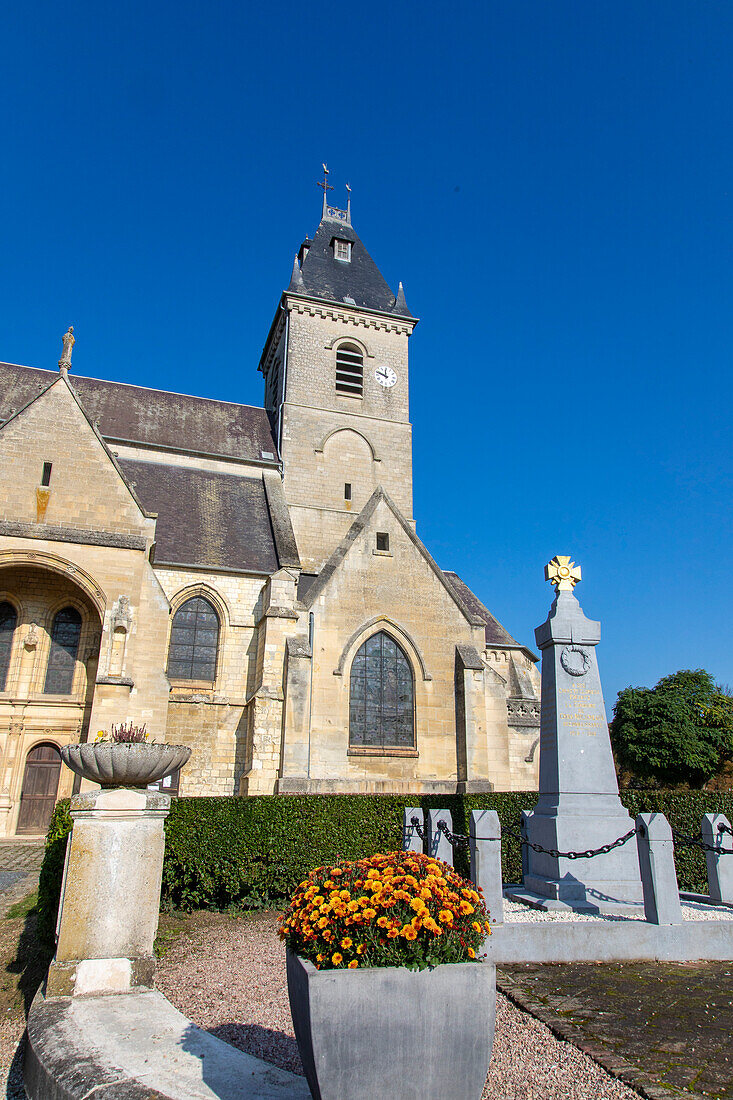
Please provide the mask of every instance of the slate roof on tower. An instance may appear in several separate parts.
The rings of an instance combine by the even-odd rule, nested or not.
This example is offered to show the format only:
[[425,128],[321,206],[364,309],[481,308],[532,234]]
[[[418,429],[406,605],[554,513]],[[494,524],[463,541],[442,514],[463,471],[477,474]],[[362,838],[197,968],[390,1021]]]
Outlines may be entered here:
[[[335,217],[324,215],[312,241],[306,241],[307,253],[301,265],[296,262],[288,291],[326,300],[384,312],[388,312],[410,317],[403,293],[396,296],[384,279],[377,266],[351,225]],[[336,260],[333,244],[335,239],[351,242],[351,260]]]

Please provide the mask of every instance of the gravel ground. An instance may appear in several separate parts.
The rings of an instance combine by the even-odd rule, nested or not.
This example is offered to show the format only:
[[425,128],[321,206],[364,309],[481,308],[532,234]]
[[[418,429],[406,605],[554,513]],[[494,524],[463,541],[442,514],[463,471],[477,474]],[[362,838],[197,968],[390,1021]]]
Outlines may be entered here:
[[[302,1073],[289,1012],[283,947],[276,936],[276,917],[265,913],[235,918],[214,914],[199,915],[195,931],[176,937],[158,966],[157,985],[167,998],[197,1024],[231,1044],[296,1073]],[[491,1068],[482,1100],[635,1100],[638,1094],[613,1078],[573,1046],[554,1037],[548,1028],[499,995],[496,1033]]]
[[[504,898],[504,923],[551,922],[585,922],[604,921],[609,922],[644,921],[643,907],[638,916],[628,916],[591,914],[583,914],[570,911],[546,911],[538,910],[514,901]],[[689,901],[682,901],[681,906],[683,921],[712,920],[733,921],[733,910],[729,907],[724,907]]]

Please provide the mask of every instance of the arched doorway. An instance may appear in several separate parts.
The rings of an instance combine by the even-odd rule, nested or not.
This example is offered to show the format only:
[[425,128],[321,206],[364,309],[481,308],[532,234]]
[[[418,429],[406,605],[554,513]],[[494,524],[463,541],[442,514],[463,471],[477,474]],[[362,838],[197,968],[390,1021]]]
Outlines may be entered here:
[[46,833],[56,801],[61,765],[61,757],[55,745],[51,743],[42,743],[34,746],[28,754],[26,761],[17,829],[16,834],[41,834]]

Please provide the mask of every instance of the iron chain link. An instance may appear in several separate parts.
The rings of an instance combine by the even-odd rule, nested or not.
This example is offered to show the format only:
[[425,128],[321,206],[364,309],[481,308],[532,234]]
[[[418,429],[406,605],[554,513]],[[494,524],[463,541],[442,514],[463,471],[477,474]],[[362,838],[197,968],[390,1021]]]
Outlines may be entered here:
[[[709,844],[703,839],[701,834],[698,836],[692,836],[672,830],[672,834],[675,841],[678,845],[690,847],[695,847],[703,851],[714,853],[718,855],[733,854],[733,849],[726,849]],[[733,834],[732,830],[721,823],[718,827],[719,834],[726,832]]]
[[[518,830],[505,828],[502,835],[512,837],[522,845],[530,848],[537,853],[546,854],[553,858],[566,858],[571,860],[591,858],[608,853],[625,844],[635,835],[637,829],[633,828],[614,841],[596,848],[579,851],[563,851],[552,848],[547,848],[537,843],[531,842]],[[678,845],[694,847],[720,855],[733,854],[733,850],[720,848],[706,843],[700,835],[695,837],[672,830],[673,837]],[[454,847],[470,848],[470,838],[465,835],[452,832],[444,820],[439,820],[437,830],[442,833]],[[412,817],[411,822],[421,839],[425,839],[425,827],[421,826],[418,817]],[[733,835],[733,829],[721,823],[718,827],[718,832]],[[475,840],[483,841],[499,839],[475,837]]]
[[[520,832],[512,829],[504,829],[503,833],[516,839],[523,845],[530,847],[536,852],[546,854],[554,858],[567,858],[571,860],[581,858],[592,858],[598,855],[605,854],[624,844],[634,836],[636,830],[632,829],[622,837],[617,838],[614,842],[603,845],[598,848],[575,852],[565,852],[555,849],[549,849],[539,844],[531,842]],[[469,848],[471,839],[465,835],[452,833],[442,819],[438,824],[438,831],[442,832],[453,845]],[[490,840],[499,838],[484,838],[476,837],[475,840]],[[414,824],[417,819],[412,819]]]

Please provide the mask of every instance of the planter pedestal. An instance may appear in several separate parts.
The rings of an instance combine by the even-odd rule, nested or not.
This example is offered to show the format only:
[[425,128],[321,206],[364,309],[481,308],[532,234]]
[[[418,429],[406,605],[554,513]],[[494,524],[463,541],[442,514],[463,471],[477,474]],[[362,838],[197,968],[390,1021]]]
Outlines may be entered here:
[[72,832],[69,839],[59,913],[56,956],[50,967],[46,995],[50,997],[123,992],[152,987],[155,962],[152,948],[157,930],[164,849],[164,820],[169,810],[170,796],[158,792],[120,788],[80,793],[71,800]]
[[495,967],[487,963],[444,964],[428,970],[412,971],[405,968],[378,968],[318,970],[311,963],[287,951],[288,992],[295,1033],[307,1080],[315,1100],[361,1100],[365,1097],[397,1097],[404,1100],[480,1100],[490,1062],[495,1022]]

